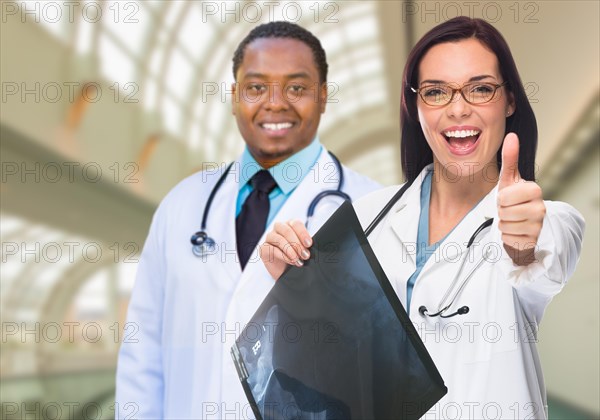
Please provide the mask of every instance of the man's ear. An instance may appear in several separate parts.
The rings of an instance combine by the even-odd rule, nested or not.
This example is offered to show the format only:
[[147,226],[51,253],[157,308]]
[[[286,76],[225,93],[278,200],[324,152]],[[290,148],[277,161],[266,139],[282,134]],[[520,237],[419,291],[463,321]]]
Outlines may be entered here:
[[326,109],[326,106],[328,98],[328,87],[327,82],[323,82],[320,87],[319,89],[320,105],[320,109],[321,113],[324,113]]
[[238,95],[237,88],[237,82],[233,82],[231,85],[231,90],[232,94],[231,99],[231,105],[232,115],[236,115],[236,107],[238,99],[237,98],[237,93]]

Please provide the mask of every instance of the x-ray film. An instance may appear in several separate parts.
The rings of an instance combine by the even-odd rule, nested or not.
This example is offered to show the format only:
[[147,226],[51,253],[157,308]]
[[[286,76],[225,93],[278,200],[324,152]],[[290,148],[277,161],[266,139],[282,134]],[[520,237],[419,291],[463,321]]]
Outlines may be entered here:
[[257,419],[418,419],[447,392],[447,388],[370,247],[351,204],[345,202],[314,236],[310,259],[300,268],[292,266],[281,276],[238,338],[231,351],[244,389]]

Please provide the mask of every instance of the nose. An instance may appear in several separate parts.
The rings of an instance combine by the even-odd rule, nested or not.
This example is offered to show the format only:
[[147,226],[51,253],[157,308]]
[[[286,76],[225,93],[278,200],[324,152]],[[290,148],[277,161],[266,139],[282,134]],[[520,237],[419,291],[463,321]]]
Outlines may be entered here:
[[446,111],[449,117],[459,118],[463,118],[471,114],[471,105],[465,100],[460,91],[456,91],[453,98],[447,106]]
[[284,111],[288,109],[289,103],[284,91],[282,87],[277,83],[269,85],[265,106],[265,109],[275,112]]

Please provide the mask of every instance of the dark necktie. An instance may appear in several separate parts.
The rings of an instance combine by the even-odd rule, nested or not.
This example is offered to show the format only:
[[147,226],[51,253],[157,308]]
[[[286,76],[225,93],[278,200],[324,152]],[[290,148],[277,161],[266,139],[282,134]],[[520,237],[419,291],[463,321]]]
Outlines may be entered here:
[[237,250],[242,269],[244,269],[252,253],[265,229],[270,207],[269,194],[277,185],[271,174],[266,170],[260,170],[249,181],[254,189],[245,201],[239,214],[236,219],[236,234]]

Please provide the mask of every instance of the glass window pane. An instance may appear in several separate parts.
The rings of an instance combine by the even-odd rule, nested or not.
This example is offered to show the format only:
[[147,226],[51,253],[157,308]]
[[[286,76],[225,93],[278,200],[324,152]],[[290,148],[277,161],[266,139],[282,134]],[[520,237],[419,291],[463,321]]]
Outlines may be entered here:
[[140,3],[145,7],[147,7],[154,10],[160,10],[164,7],[166,2],[163,0],[144,0],[144,1]]
[[163,64],[164,54],[165,50],[162,46],[158,46],[158,47],[154,49],[151,56],[149,69],[151,74],[154,76],[159,76],[162,64]]
[[156,106],[157,96],[158,93],[157,90],[158,87],[155,79],[150,77],[147,80],[144,86],[144,98],[143,102],[145,110],[154,110]]
[[204,150],[204,160],[210,162],[217,162],[217,146],[216,142],[210,140],[205,131],[204,137],[200,139],[202,146]]
[[118,264],[118,288],[119,294],[124,295],[130,295],[134,285],[137,271],[137,263],[127,263],[123,262]]
[[86,54],[90,52],[93,33],[99,27],[97,23],[93,23],[88,19],[81,18],[77,22],[77,28],[76,49],[79,54]]
[[368,15],[364,17],[350,22],[345,27],[345,32],[346,42],[350,44],[364,42],[368,40],[376,38],[377,32],[377,21],[374,15]]
[[204,57],[207,49],[212,44],[214,35],[216,34],[216,28],[207,21],[206,23],[202,22],[202,15],[200,7],[198,3],[194,3],[188,12],[180,29],[178,37],[180,43],[193,58],[196,61]]
[[346,46],[344,41],[343,34],[339,29],[330,29],[318,38],[321,40],[322,45],[326,52],[328,59],[335,54],[340,50]]
[[146,30],[153,23],[153,19],[145,7],[140,7],[139,1],[109,1],[106,5],[102,22],[105,29],[109,31],[117,37],[126,47],[131,54],[138,55],[143,49],[143,43],[145,39]]
[[187,138],[188,140],[188,144],[191,149],[197,149],[200,145],[200,140],[201,132],[200,127],[198,122],[194,122],[190,130],[189,134]]
[[356,76],[364,80],[365,76],[370,75],[377,74],[381,74],[382,68],[382,62],[376,58],[371,59],[356,61],[354,64],[354,72]]
[[[21,15],[26,22],[35,22],[39,24],[50,33],[60,40],[65,43],[69,41],[68,37],[69,23],[69,9],[60,2],[45,2],[37,0],[27,0],[16,2],[21,9]],[[4,10],[4,6],[2,12],[3,20],[5,19]]]
[[193,69],[189,61],[181,52],[178,48],[174,49],[174,50],[169,58],[167,76],[167,88],[179,99],[183,101],[185,99],[190,88],[190,83]]
[[[335,18],[339,20],[340,23],[344,23],[360,17],[374,15],[375,11],[376,2],[341,2],[339,12],[335,14]],[[326,9],[324,5],[321,5],[322,10]],[[328,10],[331,12],[332,9],[329,8]],[[328,3],[329,1],[325,2]]]
[[131,57],[125,53],[111,40],[104,34],[100,39],[99,48],[99,52],[101,64],[101,72],[111,81],[115,81],[124,86],[126,83],[135,81],[134,76],[134,67]]
[[164,24],[167,29],[171,30],[176,22],[186,3],[186,1],[182,0],[174,0],[167,2],[168,8],[166,17],[164,21]]
[[211,106],[206,108],[209,112],[208,117],[205,121],[207,125],[209,138],[205,139],[208,141],[216,141],[215,137],[222,133],[223,129],[224,119],[225,115],[229,115],[230,108],[228,108],[223,104],[219,103],[215,103]]
[[363,107],[367,107],[382,104],[384,103],[387,97],[385,88],[384,87],[383,80],[376,77],[373,77],[372,81],[369,82],[362,85],[362,92],[360,96]]
[[179,105],[170,97],[167,94],[162,101],[163,105],[163,113],[165,124],[165,128],[173,134],[178,136],[181,132],[181,110]]
[[93,319],[102,318],[108,310],[108,304],[107,283],[109,279],[109,275],[108,270],[104,269],[93,274],[91,278],[81,287],[74,301],[75,316],[79,319]]

